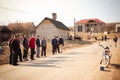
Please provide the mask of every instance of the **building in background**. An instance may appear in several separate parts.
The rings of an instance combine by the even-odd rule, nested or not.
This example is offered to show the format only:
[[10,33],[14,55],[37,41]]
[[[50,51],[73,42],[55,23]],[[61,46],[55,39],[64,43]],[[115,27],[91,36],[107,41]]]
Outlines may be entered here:
[[105,25],[105,22],[101,21],[100,19],[94,18],[92,19],[83,19],[79,21],[76,22],[75,26],[75,30],[76,34],[81,33],[91,33],[89,34],[96,33],[100,33],[104,32],[104,29],[103,29]]
[[9,40],[11,32],[6,26],[0,26],[0,43],[5,41]]
[[52,19],[47,17],[46,17],[40,22],[36,28],[36,35],[40,35],[42,38],[44,36],[48,39],[52,39],[54,35],[55,36],[61,36],[65,39],[68,39],[69,35],[69,28],[66,26],[61,22],[56,20],[57,18],[57,17],[56,13],[53,13],[52,16],[53,18]]
[[116,23],[116,32],[120,32],[120,23]]
[[14,23],[10,23],[6,26],[12,31],[13,34],[20,33],[30,35],[31,34],[35,34],[35,30],[36,28],[33,22],[18,22]]

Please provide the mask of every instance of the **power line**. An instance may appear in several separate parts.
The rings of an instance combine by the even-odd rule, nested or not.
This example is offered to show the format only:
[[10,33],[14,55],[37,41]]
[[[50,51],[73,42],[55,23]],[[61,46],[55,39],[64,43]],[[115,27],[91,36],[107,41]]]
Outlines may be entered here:
[[0,6],[1,9],[4,9],[12,11],[19,12],[21,13],[34,15],[40,16],[44,16],[45,15],[40,15],[38,14],[25,11],[17,10],[4,7],[2,7]]

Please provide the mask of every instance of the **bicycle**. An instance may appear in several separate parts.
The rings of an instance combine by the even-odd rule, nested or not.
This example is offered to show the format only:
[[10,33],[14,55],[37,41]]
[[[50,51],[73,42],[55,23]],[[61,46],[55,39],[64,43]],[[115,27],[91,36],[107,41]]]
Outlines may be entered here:
[[107,68],[110,64],[110,62],[111,56],[109,47],[105,47],[101,45],[100,45],[104,50],[104,52],[101,60],[100,63],[102,66]]

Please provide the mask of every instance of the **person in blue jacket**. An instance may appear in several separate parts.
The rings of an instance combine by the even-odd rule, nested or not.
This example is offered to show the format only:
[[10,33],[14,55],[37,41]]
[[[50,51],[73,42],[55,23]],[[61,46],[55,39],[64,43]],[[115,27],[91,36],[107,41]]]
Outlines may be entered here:
[[56,48],[57,50],[57,40],[55,35],[54,38],[52,40],[52,51],[53,55],[57,52]]

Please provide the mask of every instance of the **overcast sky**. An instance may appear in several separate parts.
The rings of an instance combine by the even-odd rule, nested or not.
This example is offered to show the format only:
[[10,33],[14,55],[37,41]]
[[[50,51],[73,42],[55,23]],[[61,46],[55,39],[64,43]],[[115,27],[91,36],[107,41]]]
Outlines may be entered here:
[[0,24],[6,24],[6,25],[11,22],[25,22],[29,21],[30,22],[34,22],[35,24],[36,25],[42,21],[40,20],[42,20],[46,17],[52,18],[52,13],[57,13],[57,20],[61,21],[62,22],[67,26],[73,26],[74,24],[74,18],[78,21],[82,19],[94,18],[98,18],[103,21],[107,23],[108,22],[120,22],[120,0],[0,0]]

